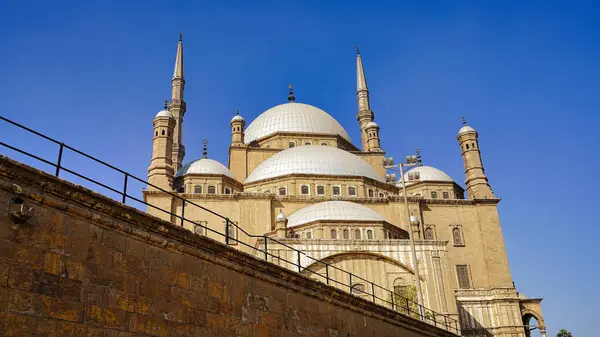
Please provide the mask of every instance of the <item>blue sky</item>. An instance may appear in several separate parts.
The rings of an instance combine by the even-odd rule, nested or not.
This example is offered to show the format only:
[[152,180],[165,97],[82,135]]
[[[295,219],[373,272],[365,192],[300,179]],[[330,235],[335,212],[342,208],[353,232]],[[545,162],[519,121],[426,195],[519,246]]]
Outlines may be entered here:
[[[462,115],[479,133],[484,165],[495,194],[502,197],[500,214],[513,277],[519,290],[531,297],[544,297],[543,310],[550,337],[563,327],[578,336],[593,336],[600,297],[597,288],[599,257],[596,240],[600,235],[592,201],[600,186],[597,172],[599,143],[596,131],[600,123],[600,24],[597,19],[600,7],[595,1],[443,1],[437,2],[297,1],[249,2],[147,1],[142,2],[104,1],[51,2],[7,0],[0,5],[4,14],[0,32],[0,85],[1,115],[35,128],[144,178],[151,154],[152,118],[169,96],[178,32],[184,32],[187,113],[184,134],[188,160],[201,156],[203,137],[209,139],[209,157],[226,163],[230,135],[228,122],[238,108],[248,121],[270,107],[286,101],[288,83],[294,83],[297,101],[315,105],[329,112],[344,126],[356,143],[360,139],[355,118],[355,44],[360,44],[377,121],[381,126],[382,147],[398,159],[421,147],[424,163],[444,170],[462,185],[464,177],[460,151],[455,138]],[[0,123],[0,139],[53,159],[57,148],[44,145]],[[119,180],[95,166],[67,157],[77,168],[119,184]]]

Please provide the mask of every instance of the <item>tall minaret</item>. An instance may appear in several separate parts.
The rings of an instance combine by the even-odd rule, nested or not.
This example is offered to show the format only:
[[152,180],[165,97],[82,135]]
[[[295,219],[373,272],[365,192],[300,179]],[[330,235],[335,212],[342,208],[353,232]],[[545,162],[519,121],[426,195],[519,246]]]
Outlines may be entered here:
[[184,100],[184,87],[185,85],[184,74],[183,53],[182,34],[181,32],[178,44],[175,65],[172,81],[172,98],[168,108],[172,113],[176,123],[173,137],[172,160],[175,171],[180,170],[185,154],[185,148],[182,141],[183,119],[186,109],[186,104]]
[[476,199],[495,198],[484,172],[478,140],[478,133],[471,127],[467,125],[464,116],[462,120],[463,125],[459,131],[457,138],[461,147],[461,152],[464,164],[466,178],[465,182],[469,199]]
[[367,126],[369,123],[374,121],[374,114],[370,108],[369,95],[366,79],[363,67],[362,60],[359,49],[357,44],[356,50],[357,54],[357,94],[358,108],[357,121],[359,122],[361,130],[362,150],[365,151],[370,151],[369,142],[369,138],[367,132]]

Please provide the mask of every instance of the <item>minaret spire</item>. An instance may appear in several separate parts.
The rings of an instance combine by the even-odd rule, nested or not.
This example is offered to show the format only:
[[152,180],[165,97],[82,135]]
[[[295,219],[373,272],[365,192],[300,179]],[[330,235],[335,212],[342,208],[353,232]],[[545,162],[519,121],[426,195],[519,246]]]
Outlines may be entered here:
[[357,121],[359,122],[361,130],[362,150],[365,151],[369,151],[368,138],[369,140],[366,129],[368,124],[374,121],[374,114],[370,107],[369,94],[362,59],[358,45],[356,46],[357,58],[356,72],[357,78],[357,96],[358,108]]
[[183,50],[182,33],[180,33],[180,36],[177,49],[176,60],[174,69],[173,78],[174,79],[178,78],[183,79],[184,75],[183,74]]
[[184,89],[185,83],[184,74],[183,51],[182,33],[180,33],[177,47],[176,58],[172,81],[172,99],[170,103],[170,110],[174,117],[176,124],[174,132],[172,154],[172,160],[175,171],[181,168],[185,153],[185,148],[182,141],[183,122],[183,118],[186,111],[186,104],[184,100]]

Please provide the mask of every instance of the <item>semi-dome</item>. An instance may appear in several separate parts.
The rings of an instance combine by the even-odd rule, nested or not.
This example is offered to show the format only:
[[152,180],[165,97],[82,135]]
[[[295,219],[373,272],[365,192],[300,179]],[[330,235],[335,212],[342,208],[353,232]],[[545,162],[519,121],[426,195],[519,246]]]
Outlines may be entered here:
[[159,111],[155,117],[155,118],[162,117],[167,117],[171,118],[173,117],[172,113],[168,110],[166,109],[162,109],[164,110]]
[[370,122],[366,125],[366,128],[377,127],[379,127],[378,124],[372,121]]
[[182,176],[189,174],[202,174],[221,175],[225,175],[233,179],[234,179],[233,175],[227,167],[220,163],[214,160],[205,158],[201,158],[190,162],[181,167],[177,172],[175,176],[177,177]]
[[[436,168],[429,166],[418,166],[404,173],[404,178],[407,184],[418,182],[430,181],[445,182],[453,182],[453,179],[449,175],[442,171]],[[396,186],[401,186],[401,180],[399,180]],[[413,179],[408,179],[412,176]]]
[[385,179],[367,162],[353,154],[335,147],[328,146],[308,145],[286,149],[272,156],[257,166],[246,179],[245,183],[249,183],[266,179],[292,174],[309,174],[339,176],[357,176],[370,178],[385,183]]
[[351,143],[351,139],[343,127],[330,115],[324,111],[314,106],[301,103],[290,102],[273,107],[267,110],[257,117],[245,130],[245,142],[248,143],[277,132],[292,132],[315,133],[339,135]]
[[315,221],[387,221],[382,215],[368,207],[356,203],[345,201],[328,201],[311,205],[298,210],[290,215],[289,214],[287,226],[292,227],[297,226]]

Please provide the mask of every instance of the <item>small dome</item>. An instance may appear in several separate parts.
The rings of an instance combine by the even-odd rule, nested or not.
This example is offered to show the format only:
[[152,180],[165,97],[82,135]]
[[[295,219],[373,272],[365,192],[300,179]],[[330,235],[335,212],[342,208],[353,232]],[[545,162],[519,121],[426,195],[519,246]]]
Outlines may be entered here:
[[327,146],[307,145],[290,148],[282,151],[269,158],[257,166],[246,179],[245,183],[249,183],[266,179],[278,177],[290,174],[312,174],[336,176],[354,176],[367,177],[381,182],[385,182],[384,177],[379,174],[373,166],[357,156],[351,153],[335,147]]
[[159,111],[155,117],[156,118],[162,117],[166,117],[173,118],[173,117],[172,113],[168,110],[166,109],[162,109],[164,110]]
[[205,158],[202,158],[188,163],[181,167],[177,172],[175,176],[176,177],[182,176],[190,174],[198,174],[221,175],[225,175],[235,180],[232,173],[227,167],[220,163],[214,160]]
[[461,128],[458,133],[458,135],[460,135],[467,132],[476,132],[475,129],[470,126],[466,125],[462,127]]
[[297,226],[315,221],[353,221],[387,221],[382,215],[368,207],[356,203],[345,201],[328,201],[311,205],[298,210],[290,215],[288,218],[288,227],[292,227]]
[[379,127],[378,124],[372,121],[370,122],[366,125],[366,128],[377,127]]
[[277,132],[292,132],[315,133],[339,135],[351,143],[351,139],[345,130],[334,118],[324,111],[316,107],[307,104],[291,102],[276,106],[265,111],[249,124],[245,132],[245,143],[249,143],[255,140],[259,139]]
[[[404,173],[404,178],[407,184],[410,184],[418,182],[430,181],[453,182],[452,178],[444,172],[436,168],[429,166],[418,166]],[[401,187],[401,180],[399,180],[396,185]],[[415,173],[418,173],[418,179],[416,178]],[[411,175],[414,179],[408,179]]]
[[238,121],[245,121],[243,117],[241,115],[237,114],[232,118],[230,123],[232,123]]
[[280,221],[282,220],[286,220],[286,218],[284,214],[282,214],[284,213],[280,211],[276,217],[276,220]]

